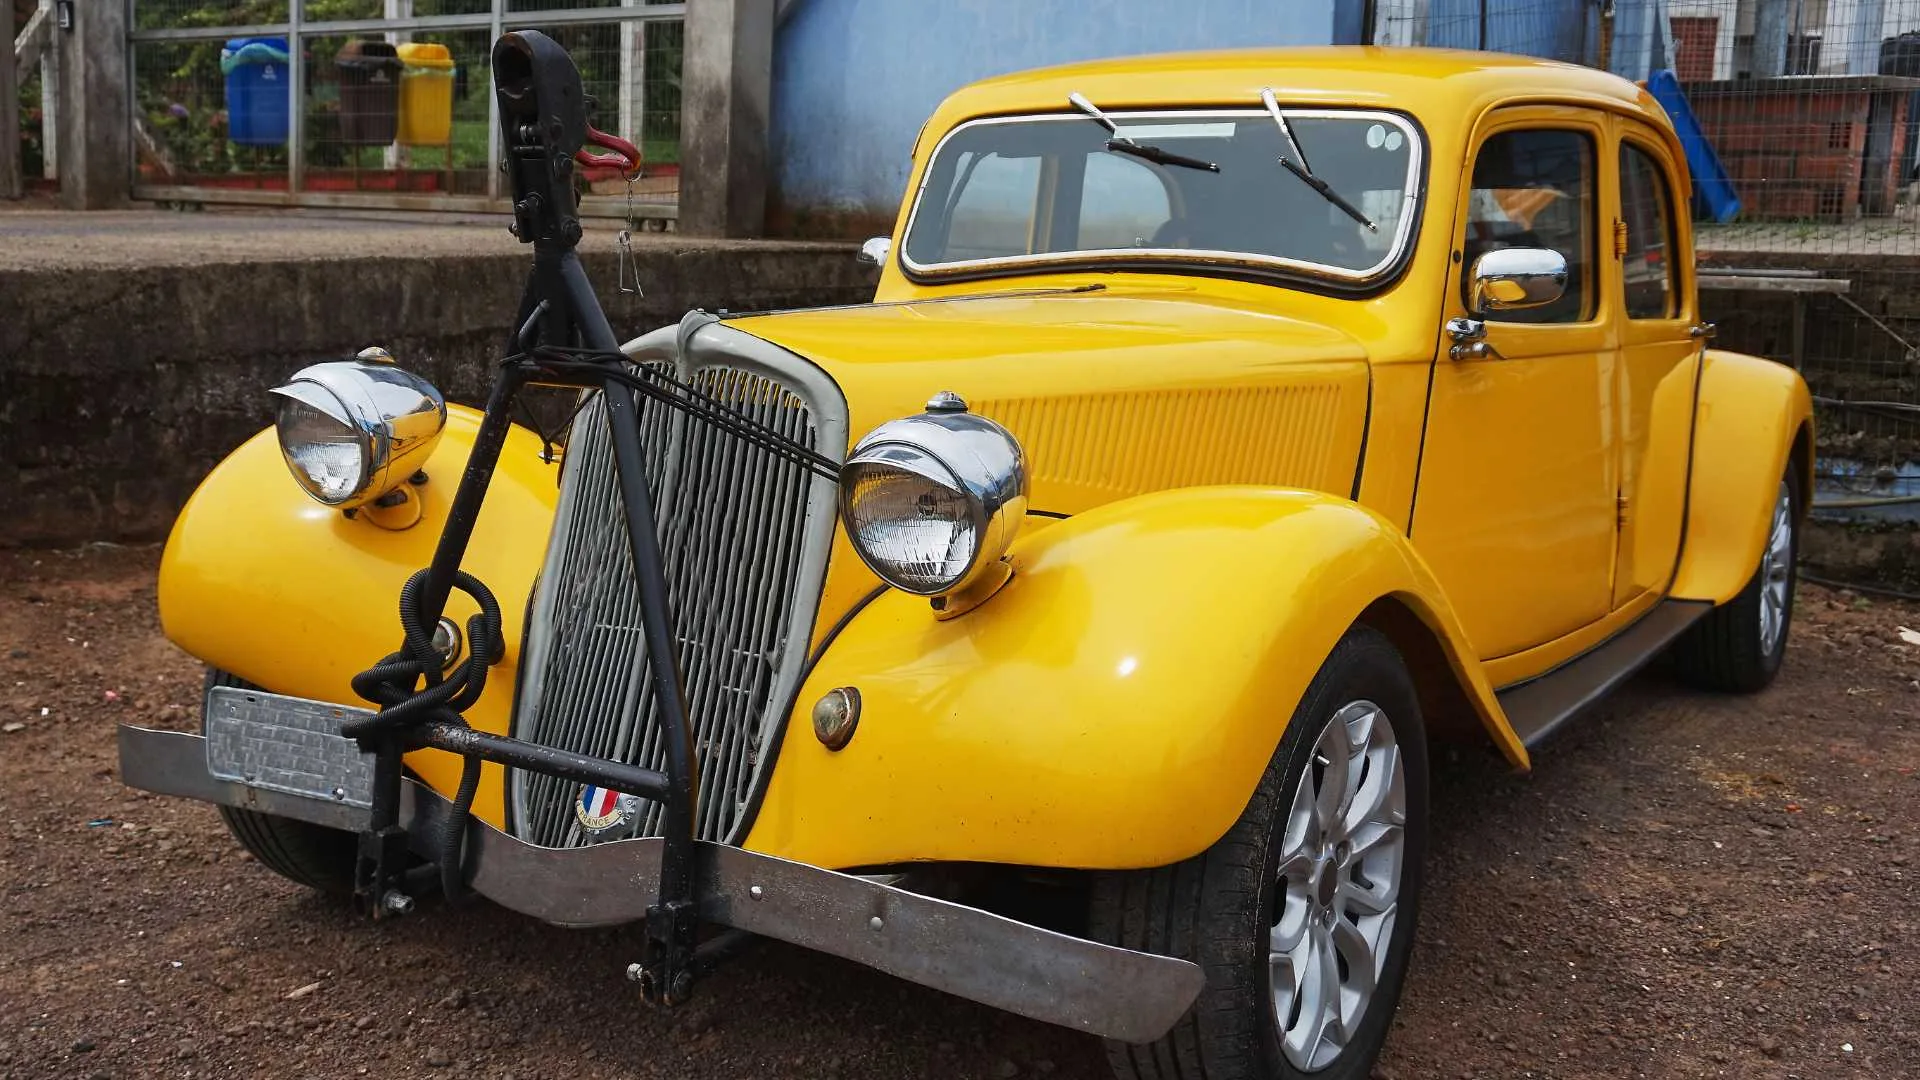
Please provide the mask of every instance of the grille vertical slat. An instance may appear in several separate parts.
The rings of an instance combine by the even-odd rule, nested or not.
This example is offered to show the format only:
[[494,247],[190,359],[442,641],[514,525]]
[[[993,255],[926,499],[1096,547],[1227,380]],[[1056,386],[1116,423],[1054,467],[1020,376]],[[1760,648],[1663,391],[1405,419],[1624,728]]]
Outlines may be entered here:
[[[808,639],[805,629],[815,605],[833,521],[830,485],[802,468],[645,397],[637,411],[674,618],[673,630],[701,775],[697,834],[707,840],[732,840],[762,762],[779,690],[796,682]],[[657,701],[652,691],[606,411],[596,395],[578,416],[566,454],[560,504],[545,568],[536,594],[516,723],[518,737],[599,757],[665,769]],[[744,367],[712,366],[679,375],[729,406],[807,446],[837,455],[838,447],[820,445],[818,405],[782,380]],[[514,774],[513,825],[520,837],[544,846],[575,846],[587,842],[572,813],[581,786],[530,773]],[[649,803],[640,817],[639,835],[658,835],[664,810]]]
[[[724,657],[720,693],[752,699],[764,693],[768,680],[757,661],[779,649],[777,621],[767,617],[774,597],[788,593],[792,587],[782,573],[786,542],[791,534],[771,527],[774,521],[790,519],[800,508],[780,505],[784,489],[803,474],[772,468],[772,458],[743,458],[743,489],[755,492],[755,498],[738,537],[740,566],[750,571],[739,578],[739,602],[731,607],[726,632],[741,645]],[[716,759],[725,773],[717,779],[723,790],[739,790],[749,748],[759,733],[746,727],[719,732],[721,747]],[[777,401],[762,401],[754,411],[756,420],[778,428]],[[754,536],[767,536],[771,543],[756,547],[751,543]],[[708,811],[717,816],[729,809],[713,804]]]

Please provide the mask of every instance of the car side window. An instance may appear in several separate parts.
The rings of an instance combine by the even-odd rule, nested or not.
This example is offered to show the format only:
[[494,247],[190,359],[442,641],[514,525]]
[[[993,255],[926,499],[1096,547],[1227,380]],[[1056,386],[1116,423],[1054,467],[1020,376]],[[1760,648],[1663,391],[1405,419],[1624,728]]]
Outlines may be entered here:
[[1488,251],[1514,247],[1550,248],[1565,257],[1568,270],[1567,290],[1559,301],[1536,308],[1486,313],[1488,321],[1535,323],[1572,323],[1591,319],[1595,310],[1593,276],[1595,261],[1594,217],[1596,157],[1593,141],[1585,132],[1563,129],[1526,129],[1500,132],[1483,142],[1474,165],[1463,250],[1462,301],[1474,262]]
[[950,210],[946,249],[949,258],[981,259],[1031,254],[1031,238],[1042,163],[1038,156],[1010,157],[989,153],[959,165],[968,175],[965,183],[959,186],[957,201]]
[[1671,199],[1664,171],[1658,161],[1630,142],[1621,145],[1620,174],[1621,211],[1626,233],[1623,266],[1625,310],[1630,319],[1660,319],[1674,317],[1673,265],[1667,254],[1673,249]]
[[1149,247],[1156,234],[1172,217],[1166,186],[1149,167],[1114,154],[1100,153],[1087,156],[1082,184],[1078,244],[1080,249]]

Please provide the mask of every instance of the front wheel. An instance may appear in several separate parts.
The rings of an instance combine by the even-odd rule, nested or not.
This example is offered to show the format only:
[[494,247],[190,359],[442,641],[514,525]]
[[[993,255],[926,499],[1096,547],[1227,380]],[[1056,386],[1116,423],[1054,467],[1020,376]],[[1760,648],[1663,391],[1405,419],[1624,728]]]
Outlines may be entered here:
[[[352,895],[358,841],[355,834],[247,809],[222,805],[217,808],[231,835],[261,865],[292,882],[337,898],[344,898]],[[257,690],[262,689],[222,670],[209,667],[206,679],[206,687],[223,686]]]
[[1148,1045],[1108,1044],[1110,1062],[1122,1080],[1223,1080],[1310,1076],[1338,1080],[1366,1078],[1380,1051],[1403,983],[1413,939],[1426,838],[1427,765],[1424,735],[1415,689],[1397,650],[1384,635],[1361,625],[1344,636],[1313,679],[1242,817],[1208,851],[1172,867],[1104,875],[1095,883],[1091,923],[1095,936],[1112,945],[1187,958],[1204,969],[1207,983],[1193,1009],[1166,1036]]

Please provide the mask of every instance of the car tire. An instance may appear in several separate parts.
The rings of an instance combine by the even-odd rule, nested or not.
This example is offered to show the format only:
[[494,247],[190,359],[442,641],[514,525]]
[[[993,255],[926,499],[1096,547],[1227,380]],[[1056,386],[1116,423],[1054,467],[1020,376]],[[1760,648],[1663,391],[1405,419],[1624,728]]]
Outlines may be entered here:
[[[297,884],[336,898],[349,898],[353,893],[358,838],[352,833],[256,811],[222,805],[217,808],[230,833],[250,855],[264,867]],[[208,667],[205,685],[209,689],[217,686],[264,690],[223,670]]]
[[1787,647],[1797,575],[1796,564],[1800,524],[1804,519],[1797,465],[1791,463],[1779,486],[1767,539],[1755,574],[1735,597],[1706,614],[1676,642],[1672,652],[1674,671],[1686,683],[1704,689],[1728,693],[1754,693],[1769,685],[1778,673]]
[[[1189,959],[1202,967],[1207,982],[1193,1008],[1161,1039],[1145,1045],[1107,1042],[1110,1063],[1121,1080],[1226,1080],[1311,1076],[1321,1080],[1357,1080],[1368,1076],[1386,1037],[1407,968],[1416,923],[1427,828],[1427,765],[1425,739],[1415,688],[1398,651],[1382,633],[1362,625],[1346,633],[1314,677],[1244,812],[1223,837],[1198,856],[1165,868],[1098,875],[1092,887],[1090,927],[1096,939],[1121,947]],[[1342,1027],[1337,1045],[1321,1040],[1314,1019],[1330,971]],[[1342,827],[1322,835],[1314,799],[1348,792]],[[1358,975],[1370,955],[1375,972],[1370,991]],[[1346,746],[1345,770],[1332,767]],[[1350,1009],[1344,999],[1350,988],[1358,997]],[[1276,952],[1289,938],[1296,943],[1288,953]]]

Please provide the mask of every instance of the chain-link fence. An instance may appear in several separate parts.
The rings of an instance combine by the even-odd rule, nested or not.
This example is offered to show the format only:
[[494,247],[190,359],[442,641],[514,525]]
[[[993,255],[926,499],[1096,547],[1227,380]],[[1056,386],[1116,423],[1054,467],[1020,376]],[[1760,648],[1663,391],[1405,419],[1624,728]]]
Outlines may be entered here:
[[570,50],[582,73],[595,127],[632,138],[646,154],[641,177],[630,182],[608,170],[587,170],[583,213],[669,221],[677,211],[683,4],[648,0],[133,0],[132,63],[136,196],[164,202],[238,201],[276,204],[462,210],[503,209],[500,147],[490,83],[491,43],[506,29],[540,28]]
[[[1799,366],[1817,398],[1820,516],[1920,522],[1920,186],[1920,0],[1375,0],[1373,36],[1381,44],[1427,44],[1523,53],[1600,67],[1648,85],[1672,116],[1688,149],[1704,314],[1719,328],[1716,344]],[[1873,571],[1920,578],[1883,560]]]

